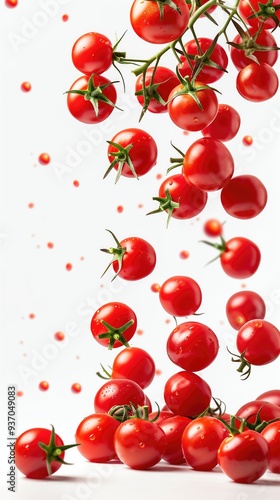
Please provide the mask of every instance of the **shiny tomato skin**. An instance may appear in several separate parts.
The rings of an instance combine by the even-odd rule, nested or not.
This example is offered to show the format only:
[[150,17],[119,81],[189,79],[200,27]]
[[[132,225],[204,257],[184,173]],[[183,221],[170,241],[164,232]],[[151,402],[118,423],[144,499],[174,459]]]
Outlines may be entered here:
[[247,430],[239,434],[234,435],[225,439],[221,444],[218,450],[218,462],[223,472],[231,479],[235,482],[248,484],[253,482],[260,478],[267,470],[269,457],[269,447],[264,437],[256,431],[251,430]]
[[261,319],[253,319],[244,324],[238,331],[236,341],[237,348],[240,353],[245,353],[244,356],[248,362],[254,365],[262,365],[267,364],[277,359],[280,353],[280,333],[277,327],[265,320]]
[[84,418],[79,424],[76,430],[75,437],[76,443],[79,443],[78,450],[82,455],[84,457],[91,462],[107,462],[117,457],[116,456],[113,440],[115,432],[120,424],[120,422],[106,413],[95,413]]
[[[119,302],[111,302],[104,304],[97,310],[95,312],[92,317],[90,326],[93,337],[98,343],[108,348],[110,342],[110,338],[102,338],[98,337],[108,331],[106,326],[102,322],[104,321],[113,327],[117,329],[121,327],[130,321],[133,321],[132,325],[127,328],[122,334],[127,342],[132,338],[136,331],[137,327],[137,318],[133,310],[126,304]],[[121,347],[124,344],[118,340],[114,340],[113,348]]]
[[257,270],[259,266],[261,258],[261,254],[257,245],[250,240],[244,237],[234,237],[226,242],[226,246],[225,250],[220,257],[221,266],[226,274],[233,278],[240,279],[245,279],[251,277]]
[[[20,434],[16,440],[15,447],[15,464],[18,470],[28,478],[33,479],[42,479],[48,477],[49,473],[46,466],[46,452],[39,447],[38,443],[42,442],[48,445],[51,437],[51,430],[43,428],[32,428]],[[54,459],[51,463],[51,468],[52,474],[56,472],[62,464]],[[56,446],[63,446],[64,444],[61,438],[55,433],[55,442]],[[63,461],[65,453],[64,451],[59,456]]]
[[246,419],[250,423],[254,424],[258,415],[259,422],[268,421],[276,419],[280,419],[280,410],[279,406],[264,400],[253,400],[246,403],[239,408],[235,414],[238,418]]
[[279,82],[278,76],[275,70],[269,65],[265,63],[257,63],[253,62],[240,70],[236,79],[236,88],[240,95],[247,100],[254,102],[263,102],[273,97],[278,90]]
[[[129,156],[135,171],[138,177],[146,174],[156,165],[158,153],[158,149],[155,141],[151,135],[142,129],[131,127],[120,131],[112,138],[110,142],[114,142],[124,148],[132,144],[132,146],[129,152]],[[124,177],[135,178],[134,174],[126,162],[124,164],[121,173]],[[117,152],[118,148],[109,143],[107,153],[110,164],[115,158],[113,154]],[[116,164],[114,168],[118,171],[118,164]]]
[[115,433],[114,440],[114,444],[117,456],[123,463],[133,469],[140,470],[144,470],[152,467],[158,463],[162,458],[165,452],[167,443],[166,437],[162,429],[152,422],[138,418],[133,419],[122,422]]
[[134,0],[130,10],[130,20],[132,28],[139,37],[148,42],[155,44],[170,43],[182,35],[187,28],[189,20],[189,9],[185,1],[186,0],[172,0],[180,12],[177,10],[167,5],[163,5],[163,15],[161,20],[159,6],[156,1]]
[[164,432],[166,436],[167,440],[167,445],[166,450],[163,456],[163,460],[169,463],[174,465],[184,463],[185,459],[182,451],[181,442],[183,433],[187,425],[192,421],[190,418],[179,415],[169,417],[160,423],[162,424],[158,424]]
[[182,172],[188,182],[192,185],[200,189],[207,191],[215,191],[223,188],[230,180],[234,171],[234,160],[228,148],[219,140],[209,137],[203,137],[193,142],[186,152],[184,158]]
[[[262,16],[258,17],[253,15],[259,11],[259,0],[240,0],[238,7],[238,11],[239,13],[246,23],[253,27],[258,28],[263,24],[264,29],[271,29],[276,27],[277,25],[274,20],[270,16],[266,19]],[[273,0],[272,5],[270,5],[270,0],[264,0],[262,3],[269,6],[276,7],[280,5],[280,0]],[[280,9],[274,11],[276,16],[280,21]]]
[[[249,64],[254,61],[252,59],[246,56],[246,51],[238,49],[232,46],[230,50],[230,56],[233,63],[238,70],[240,70]],[[260,63],[266,63],[270,65],[270,66],[274,66],[278,58],[278,50],[269,50],[263,51],[259,50],[254,50],[253,55]],[[255,43],[265,47],[277,47],[277,43],[274,37],[268,30],[262,29],[255,39]],[[242,43],[242,38],[238,33],[233,40],[233,43],[240,44]],[[257,31],[255,28],[249,28],[247,33],[253,38]]]
[[122,260],[121,269],[119,272],[119,263],[115,260],[112,265],[114,270],[120,278],[130,281],[134,281],[146,277],[154,270],[156,263],[156,253],[152,245],[145,240],[139,237],[128,237],[120,242],[120,246],[126,249]]
[[138,347],[130,347],[128,348],[124,348],[115,358],[112,365],[112,373],[111,378],[126,378],[134,381],[143,389],[149,386],[153,380],[155,375],[155,362],[148,352]]
[[201,290],[197,282],[191,278],[186,276],[172,276],[165,281],[160,287],[159,296],[160,302],[162,306],[166,311],[173,316],[186,316],[195,313],[200,306],[202,299],[202,295]]
[[[213,41],[212,39],[204,37],[198,37],[199,49],[195,40],[193,39],[185,43],[184,47],[187,54],[191,56],[197,56],[206,53],[209,49]],[[226,73],[221,69],[205,64],[197,75],[197,79],[205,84],[209,84],[218,80]],[[224,48],[218,43],[216,43],[210,57],[210,61],[220,66],[226,70],[228,63],[228,57]],[[180,58],[182,62],[179,66],[179,71],[183,77],[192,77],[193,70],[196,62],[193,60],[189,63],[185,56],[182,55]]]
[[[84,96],[73,93],[67,93],[67,105],[69,110],[73,117],[82,122],[88,124],[95,124],[103,121],[114,111],[114,106],[102,101],[98,100],[98,113],[97,115],[90,101],[84,99]],[[72,84],[69,90],[86,90],[88,87],[89,76],[81,76]],[[107,97],[115,105],[117,98],[117,93],[114,84],[111,84],[103,90],[103,95]],[[96,87],[101,85],[108,84],[109,80],[102,75],[93,75],[93,82]]]
[[[182,93],[184,85],[180,84],[172,90],[168,98],[168,106],[167,104],[168,113],[171,119],[178,127],[191,132],[199,131],[209,125],[213,121],[217,114],[218,110],[218,100],[215,91],[207,88],[195,91],[197,99],[199,99],[202,110],[189,92]],[[197,89],[205,85],[200,82],[195,82],[195,88]]]
[[75,67],[82,73],[86,75],[90,75],[94,73],[100,74],[106,71],[112,65],[113,51],[111,42],[105,35],[95,32],[91,32],[82,35],[77,39],[72,48],[72,60]]
[[244,174],[233,177],[225,187],[221,190],[221,202],[223,207],[229,215],[241,219],[249,219],[255,217],[260,214],[265,207],[267,202],[267,197],[268,197],[266,188],[259,178],[253,175]]
[[164,198],[166,194],[167,189],[174,203],[179,203],[179,207],[172,210],[171,216],[177,219],[189,219],[199,214],[203,210],[206,205],[208,196],[206,192],[196,188],[196,187],[190,185],[182,174],[175,174],[165,179],[160,186],[158,196]]
[[164,396],[165,402],[170,410],[175,414],[185,416],[190,418],[194,418],[207,409],[210,404],[212,394],[211,389],[207,382],[195,373],[187,371],[182,371],[172,375],[167,381],[164,387]]
[[159,414],[158,411],[154,411],[150,413],[149,414],[149,419],[150,421],[154,419],[157,416],[156,420],[153,422],[157,425],[160,425],[163,421],[170,418],[170,417],[174,417],[174,416],[173,412],[166,410],[160,410]]
[[[157,66],[156,69],[153,67],[149,67],[146,72],[145,77],[145,87],[148,88],[150,84],[157,85],[156,91],[160,96],[166,103],[169,95],[173,88],[179,85],[179,80],[175,73],[170,69],[166,67],[161,66]],[[153,113],[167,113],[167,104],[163,104],[154,98],[150,100],[147,110]],[[142,91],[143,87],[143,73],[137,77],[135,85],[135,92]],[[137,95],[137,100],[143,107],[144,103],[144,95]]]
[[211,471],[217,465],[218,461],[217,453],[220,445],[225,438],[229,436],[229,432],[221,421],[214,417],[208,416],[202,416],[191,421],[191,422],[185,429],[182,436],[182,448],[185,459],[189,466],[196,470],[205,471]]
[[118,405],[126,405],[133,404],[141,406],[145,405],[145,395],[141,387],[135,382],[131,380],[127,379],[112,379],[107,381],[99,388],[94,397],[94,409],[96,413],[107,413],[113,406]]
[[269,424],[261,431],[261,435],[265,438],[268,444],[269,450],[269,459],[268,470],[274,473],[280,474],[280,420]]
[[201,131],[204,136],[208,136],[221,141],[222,142],[226,142],[233,139],[237,134],[239,130],[240,126],[241,120],[239,113],[231,106],[227,104],[219,104],[217,114],[213,121],[205,128]]
[[256,399],[257,400],[261,400],[269,402],[275,404],[275,405],[280,407],[280,389],[274,389],[266,391],[265,392],[259,395]]
[[230,324],[235,330],[239,330],[245,323],[256,318],[263,319],[265,316],[266,311],[266,307],[265,303],[263,299],[260,295],[253,291],[247,290],[242,290],[232,295],[228,300],[226,304],[226,312],[227,318]]
[[219,348],[219,343],[216,334],[207,326],[199,322],[189,321],[180,324],[173,329],[167,340],[167,353],[172,362],[185,370],[194,372],[202,370],[211,364],[217,356]]

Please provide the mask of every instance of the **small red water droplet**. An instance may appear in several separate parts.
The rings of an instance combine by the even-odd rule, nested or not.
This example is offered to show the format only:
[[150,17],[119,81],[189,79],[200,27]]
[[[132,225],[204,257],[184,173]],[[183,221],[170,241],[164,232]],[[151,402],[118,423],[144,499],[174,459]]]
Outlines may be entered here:
[[49,164],[50,162],[50,157],[48,153],[41,153],[38,158],[39,163],[43,165]]
[[74,187],[79,187],[80,185],[79,181],[78,180],[74,180],[73,183]]
[[23,391],[18,390],[16,394],[18,397],[22,397],[24,393],[23,392]]
[[253,138],[249,135],[247,135],[243,137],[242,141],[245,146],[249,146],[252,145],[253,141]]
[[179,254],[180,258],[183,259],[187,259],[190,255],[188,251],[186,250],[182,250]]
[[69,19],[69,15],[68,14],[64,14],[63,16],[62,14],[62,20],[63,22],[67,22]]
[[82,389],[81,385],[78,383],[73,383],[71,387],[71,391],[74,393],[80,393]]
[[144,333],[145,332],[141,329],[139,329],[135,332],[139,335],[143,335]]
[[65,265],[67,271],[71,271],[72,269],[72,264],[71,263],[67,263],[66,266]]
[[159,173],[156,175],[156,179],[158,180],[162,179],[162,175],[163,174]]
[[51,249],[55,246],[54,245],[52,242],[48,242],[47,245],[48,248]]
[[17,6],[18,4],[18,0],[5,0],[5,5],[9,8],[13,8]]
[[31,83],[27,81],[23,81],[25,82],[22,82],[21,86],[21,90],[24,92],[30,92],[32,87],[31,88]]
[[34,313],[30,313],[29,316],[30,319],[34,319],[35,318],[35,314]]
[[158,376],[162,374],[162,370],[160,369],[156,369],[155,374],[158,375]]
[[29,209],[34,208],[34,202],[33,204],[32,202],[28,204],[28,208],[31,208]]
[[124,209],[125,208],[121,205],[117,206],[117,211],[118,213],[122,213]]
[[141,203],[139,203],[138,206],[138,208],[143,208],[144,205]]
[[49,383],[46,381],[42,381],[38,384],[40,385],[38,386],[41,391],[47,391],[49,388]]
[[160,285],[157,283],[155,283],[150,286],[152,287],[150,287],[152,292],[158,293],[160,290]]
[[65,338],[65,336],[63,332],[59,331],[55,333],[54,336],[55,340],[59,341],[63,341]]

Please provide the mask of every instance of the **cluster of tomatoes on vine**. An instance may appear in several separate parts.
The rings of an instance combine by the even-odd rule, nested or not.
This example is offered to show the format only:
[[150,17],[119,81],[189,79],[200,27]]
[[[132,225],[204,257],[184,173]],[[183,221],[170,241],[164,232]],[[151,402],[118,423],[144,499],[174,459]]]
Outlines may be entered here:
[[[223,35],[230,48],[230,57],[237,70],[236,87],[241,96],[253,102],[261,102],[274,96],[278,88],[278,77],[273,67],[277,59],[277,44],[272,32],[280,24],[280,0],[268,0],[262,4],[255,0],[238,0],[233,8],[221,1],[151,0],[133,0],[130,13],[131,25],[136,34],[148,43],[164,45],[157,54],[146,60],[129,59],[119,49],[120,40],[114,46],[105,35],[95,32],[84,34],[73,44],[72,57],[74,65],[82,74],[67,91],[67,103],[70,113],[83,123],[96,124],[106,119],[118,104],[115,84],[103,75],[112,65],[135,64],[135,94],[142,108],[140,119],[147,112],[165,114],[180,128],[188,132],[200,131],[202,135],[184,153],[175,147],[180,158],[172,158],[170,169],[181,166],[181,173],[167,177],[162,183],[154,199],[160,206],[150,213],[163,212],[167,214],[167,226],[172,217],[185,220],[195,216],[206,206],[208,192],[219,191],[222,206],[229,215],[242,220],[258,216],[266,206],[267,192],[262,182],[253,175],[234,176],[234,159],[224,143],[234,138],[240,128],[240,115],[231,105],[218,103],[217,91],[208,85],[220,80],[227,70],[228,58],[226,50],[218,41]],[[159,301],[165,311],[176,318],[185,318],[171,331],[166,344],[167,355],[179,370],[164,384],[165,408],[154,412],[145,391],[155,377],[155,362],[148,352],[128,344],[137,329],[137,315],[126,303],[112,302],[102,305],[94,314],[91,321],[91,332],[96,341],[110,349],[123,347],[113,361],[111,374],[105,367],[100,376],[107,379],[94,396],[94,413],[86,417],[76,428],[76,445],[65,446],[53,429],[30,429],[18,437],[16,445],[16,465],[29,478],[42,478],[55,472],[64,462],[64,453],[70,446],[77,446],[80,453],[91,462],[103,462],[117,459],[134,469],[150,469],[162,459],[171,464],[186,463],[195,470],[212,470],[217,464],[234,481],[248,483],[256,480],[268,470],[280,474],[280,390],[272,390],[245,404],[233,415],[228,415],[217,399],[213,398],[210,386],[197,372],[208,367],[218,357],[219,345],[217,335],[206,325],[197,321],[186,321],[186,316],[197,314],[202,300],[202,292],[198,283],[189,276],[169,276],[159,288]],[[251,365],[264,365],[278,359],[280,352],[279,330],[265,319],[265,302],[256,292],[245,290],[232,295],[225,306],[230,325],[237,330],[236,345],[239,354],[233,356],[244,379],[250,375]],[[108,143],[109,166],[103,177],[116,170],[116,183],[122,175],[134,179],[148,173],[156,163],[158,151],[156,142],[150,134],[139,128],[129,128],[118,132]],[[101,250],[113,257],[106,270],[112,267],[116,276],[129,281],[136,281],[150,275],[156,266],[156,251],[149,242],[137,236],[130,236],[120,241],[109,229],[115,245]],[[223,271],[233,279],[248,279],[257,271],[261,258],[260,249],[252,240],[237,236],[225,241],[221,226],[212,226],[208,233],[219,237],[219,243],[205,242],[218,250],[218,255]],[[196,36],[195,27],[201,17],[214,21],[215,9],[222,9],[227,16],[225,23],[213,39]],[[174,54],[176,65],[172,70],[159,63],[169,50]],[[236,27],[236,35],[230,42],[227,33],[229,25]],[[190,39],[184,43],[182,38],[189,35]],[[217,407],[210,408],[212,398]]]

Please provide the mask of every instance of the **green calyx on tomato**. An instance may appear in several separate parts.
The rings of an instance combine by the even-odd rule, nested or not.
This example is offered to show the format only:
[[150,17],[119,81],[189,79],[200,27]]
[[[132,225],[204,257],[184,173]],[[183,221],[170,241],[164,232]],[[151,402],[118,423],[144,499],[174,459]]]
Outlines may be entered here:
[[48,444],[42,442],[38,442],[38,446],[46,453],[46,465],[48,473],[50,476],[52,474],[51,463],[54,461],[67,465],[73,465],[69,463],[64,461],[60,456],[64,451],[73,447],[79,446],[79,443],[75,444],[68,445],[56,446],[55,441],[55,430],[53,426],[51,425],[52,428],[50,440]]
[[229,45],[239,50],[243,51],[246,57],[259,64],[258,58],[254,54],[255,51],[259,51],[266,52],[274,50],[279,50],[280,48],[276,46],[270,46],[258,44],[256,40],[260,34],[263,28],[261,24],[260,27],[252,37],[249,32],[245,32],[241,26],[233,20],[232,21],[238,32],[242,40],[242,43],[228,42],[228,46]]
[[106,329],[107,327],[107,332],[97,335],[101,339],[109,339],[108,349],[110,350],[114,347],[114,343],[117,341],[122,343],[125,347],[130,347],[123,334],[123,332],[127,330],[128,328],[134,324],[134,320],[132,319],[120,327],[116,328],[105,321],[101,319],[101,323]]
[[165,192],[166,197],[153,197],[152,199],[159,202],[159,206],[158,209],[151,211],[145,215],[149,215],[164,212],[162,211],[167,211],[168,215],[166,227],[168,227],[168,225],[174,209],[179,208],[180,204],[181,203],[173,201],[168,189]]
[[185,79],[180,73],[178,67],[176,69],[176,73],[180,82],[181,86],[180,90],[179,90],[172,95],[171,99],[168,100],[167,103],[168,104],[174,99],[179,96],[188,94],[189,95],[193,98],[197,105],[203,111],[203,107],[201,103],[197,94],[199,91],[209,89],[207,90],[211,90],[218,91],[211,86],[200,83],[198,83],[194,82],[194,78],[193,77],[191,81],[186,75]]
[[109,410],[108,414],[117,420],[123,422],[127,420],[136,418],[152,422],[156,421],[160,413],[159,405],[156,402],[157,410],[156,414],[150,421],[149,416],[149,409],[147,405],[141,406],[139,405],[137,406],[132,403],[124,405],[115,405]]
[[[251,365],[249,361],[245,358],[246,352],[247,351],[245,351],[239,355],[239,354],[232,353],[227,347],[228,352],[232,355],[231,361],[234,362],[240,363],[239,367],[237,368],[237,372],[241,373],[241,380],[245,380],[248,379],[251,373]],[[246,370],[246,371],[243,370],[247,369]]]
[[121,247],[120,243],[116,237],[113,233],[113,232],[108,229],[106,229],[113,237],[117,245],[117,247],[111,247],[108,249],[99,249],[102,251],[109,254],[113,255],[113,258],[101,276],[101,279],[115,260],[116,261],[118,262],[118,270],[112,280],[113,281],[117,276],[121,270],[123,257],[126,251],[126,247]]
[[94,109],[96,117],[98,117],[99,111],[99,100],[117,109],[121,110],[121,108],[117,107],[110,99],[103,94],[103,90],[109,86],[119,82],[118,81],[110,82],[96,86],[94,85],[93,76],[95,75],[91,75],[88,81],[88,85],[87,89],[83,90],[77,90],[73,89],[65,92],[67,94],[77,94],[83,96],[86,101],[90,101]]
[[103,180],[117,164],[118,166],[117,173],[115,183],[117,183],[122,173],[123,168],[126,163],[133,174],[135,178],[139,179],[137,174],[135,170],[129,154],[130,151],[134,144],[132,143],[125,147],[122,147],[121,145],[111,141],[106,142],[117,149],[117,152],[111,152],[110,155],[114,157],[114,159],[109,166],[104,175]]
[[219,258],[226,250],[226,242],[222,235],[220,235],[220,239],[221,241],[220,243],[216,243],[210,242],[206,240],[201,240],[201,242],[206,244],[218,250],[219,250],[220,253],[214,258],[207,263],[208,264],[212,263],[213,262]]
[[259,10],[255,12],[247,18],[250,19],[254,18],[258,18],[263,21],[267,19],[271,19],[275,22],[275,26],[274,29],[276,29],[279,25],[279,20],[275,13],[280,7],[280,5],[273,5],[274,1],[275,0],[268,0],[268,2],[264,3],[258,3]]
[[166,5],[170,7],[172,9],[176,11],[181,15],[181,11],[177,5],[171,0],[149,0],[147,1],[152,1],[157,3],[159,8],[160,14],[160,19],[162,20],[164,17],[164,6]]

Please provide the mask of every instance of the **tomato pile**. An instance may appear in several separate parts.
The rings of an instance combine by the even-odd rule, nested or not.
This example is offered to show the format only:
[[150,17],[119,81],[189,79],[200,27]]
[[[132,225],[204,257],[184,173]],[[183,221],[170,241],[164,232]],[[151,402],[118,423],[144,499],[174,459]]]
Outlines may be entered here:
[[[172,218],[189,219],[198,215],[208,203],[208,193],[219,191],[221,204],[229,216],[239,219],[255,218],[265,209],[268,193],[263,183],[254,175],[235,175],[235,161],[226,143],[237,135],[241,121],[239,113],[229,104],[221,102],[221,95],[212,85],[227,72],[229,57],[236,69],[236,90],[247,101],[260,102],[273,98],[278,90],[278,76],[273,67],[277,61],[278,49],[274,34],[280,23],[280,0],[237,0],[232,7],[218,0],[135,0],[131,2],[130,22],[135,35],[148,43],[161,46],[155,55],[146,60],[129,58],[118,48],[125,35],[114,46],[104,33],[93,32],[82,35],[72,45],[72,62],[81,74],[66,92],[69,112],[76,119],[91,126],[107,119],[118,105],[117,82],[108,80],[103,74],[113,65],[121,75],[121,64],[132,64],[135,81],[135,98],[141,107],[140,120],[144,122],[146,113],[163,114],[184,132],[201,132],[184,153],[174,146],[179,158],[171,158],[171,165],[153,200],[160,205],[148,214],[166,212],[168,226]],[[64,462],[64,452],[73,445],[90,462],[105,462],[117,459],[133,469],[149,469],[163,460],[171,464],[184,464],[196,470],[209,471],[218,465],[225,474],[235,482],[250,483],[260,478],[267,470],[280,474],[280,390],[273,389],[246,403],[233,415],[227,414],[224,403],[213,397],[211,387],[198,373],[214,362],[219,350],[219,336],[202,322],[187,317],[199,314],[203,291],[191,276],[171,275],[159,286],[158,297],[163,310],[176,319],[166,343],[166,353],[177,370],[163,385],[165,407],[154,410],[145,390],[153,381],[156,370],[155,359],[145,350],[129,344],[137,329],[137,315],[127,304],[119,302],[104,303],[92,316],[90,328],[93,339],[109,350],[120,349],[113,361],[110,371],[102,366],[98,375],[105,380],[94,396],[94,412],[80,422],[75,432],[75,444],[66,446],[53,429],[30,429],[18,437],[16,447],[16,463],[19,470],[29,478],[40,478],[52,475]],[[251,375],[251,365],[263,365],[277,361],[280,353],[280,335],[278,327],[265,319],[266,309],[264,299],[253,290],[242,290],[229,297],[226,306],[227,321],[236,331],[236,353],[231,353],[233,362],[240,363],[237,369],[243,381]],[[133,179],[148,174],[157,162],[159,143],[140,126],[120,130],[107,144],[108,167],[103,178],[114,171],[116,183],[124,176]],[[261,250],[253,240],[237,235],[225,240],[222,222],[209,218],[204,227],[205,234],[212,240],[203,242],[218,251],[213,260],[219,259],[221,270],[231,279],[247,279],[256,273],[261,261]],[[120,239],[108,228],[114,246],[100,249],[111,257],[104,273],[113,271],[112,280],[118,277],[129,282],[141,280],[152,273],[157,263],[157,250],[147,241],[135,234]],[[222,11],[223,26],[217,26],[217,35],[212,39],[196,35],[196,27],[202,17],[218,24],[214,14]],[[174,67],[163,66],[163,58],[168,51],[174,55]],[[228,33],[229,25],[237,33],[231,39]],[[180,173],[170,173],[176,167]]]

